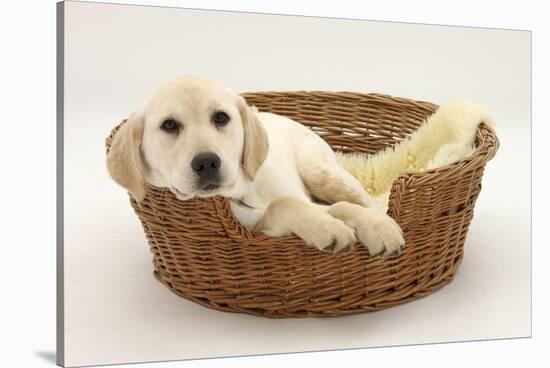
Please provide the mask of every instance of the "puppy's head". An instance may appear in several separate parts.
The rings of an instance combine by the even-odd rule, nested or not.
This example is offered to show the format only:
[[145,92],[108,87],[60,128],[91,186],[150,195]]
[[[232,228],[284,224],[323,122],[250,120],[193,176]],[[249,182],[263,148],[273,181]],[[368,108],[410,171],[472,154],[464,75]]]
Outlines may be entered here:
[[267,155],[268,146],[267,137],[254,113],[242,97],[225,87],[215,82],[196,77],[185,76],[177,79],[159,88],[140,111],[132,115],[115,135],[107,159],[107,166],[110,174],[116,182],[128,190],[139,203],[145,195],[145,184],[149,183],[155,186],[169,188],[179,199],[184,200],[197,196],[202,197],[228,193],[242,177],[251,181]]

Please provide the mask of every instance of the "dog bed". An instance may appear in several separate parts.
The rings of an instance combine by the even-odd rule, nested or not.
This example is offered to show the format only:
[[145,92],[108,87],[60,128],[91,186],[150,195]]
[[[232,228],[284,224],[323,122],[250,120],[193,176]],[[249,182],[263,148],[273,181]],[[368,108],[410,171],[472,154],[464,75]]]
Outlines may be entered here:
[[[335,316],[384,309],[428,295],[451,281],[463,257],[463,247],[481,184],[485,163],[495,155],[499,144],[496,135],[483,114],[469,115],[464,121],[476,120],[474,125],[469,124],[474,144],[467,149],[467,134],[443,137],[429,160],[419,159],[414,153],[420,142],[429,143],[432,124],[423,124],[439,107],[431,103],[383,95],[344,92],[262,92],[243,94],[249,104],[261,110],[287,116],[309,127],[327,141],[333,149],[347,155],[339,157],[340,163],[363,182],[366,189],[387,205],[389,214],[403,228],[406,245],[401,255],[387,258],[371,256],[366,248],[359,243],[349,252],[339,255],[326,254],[306,245],[296,236],[272,237],[247,230],[234,218],[227,199],[220,197],[180,201],[168,190],[148,185],[145,199],[139,204],[130,196],[131,204],[141,222],[153,255],[154,275],[173,292],[187,299],[217,310],[248,313],[273,318],[292,317]],[[405,158],[383,177],[369,175],[378,164],[387,163],[388,157]],[[115,127],[106,141],[107,150],[119,127]],[[453,119],[467,115],[439,114]],[[458,142],[463,147],[456,152]],[[371,155],[381,152],[374,160]]]

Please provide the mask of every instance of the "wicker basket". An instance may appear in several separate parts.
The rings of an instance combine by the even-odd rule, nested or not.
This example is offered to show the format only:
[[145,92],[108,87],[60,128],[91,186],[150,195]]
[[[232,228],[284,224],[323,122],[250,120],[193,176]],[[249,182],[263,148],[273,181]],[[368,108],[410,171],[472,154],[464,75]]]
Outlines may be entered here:
[[[388,214],[399,223],[405,233],[406,245],[400,256],[387,258],[370,256],[366,247],[359,244],[350,252],[336,256],[320,252],[293,236],[271,238],[260,233],[249,232],[233,217],[228,201],[221,197],[178,201],[168,190],[148,186],[146,198],[139,208],[132,198],[131,203],[142,224],[152,252],[155,276],[171,290],[180,296],[214,309],[273,317],[335,316],[383,309],[423,297],[451,281],[462,259],[464,242],[473,213],[474,205],[481,188],[481,180],[486,162],[494,156],[498,147],[498,140],[491,128],[484,123],[479,125],[476,137],[476,150],[471,156],[454,164],[426,172],[404,174],[394,182],[391,190]],[[438,107],[434,104],[376,94],[308,92],[243,93],[249,104],[257,106],[260,111],[268,111],[287,116],[308,126],[326,140],[337,151],[374,153],[407,137]],[[108,148],[117,127],[105,141]]]

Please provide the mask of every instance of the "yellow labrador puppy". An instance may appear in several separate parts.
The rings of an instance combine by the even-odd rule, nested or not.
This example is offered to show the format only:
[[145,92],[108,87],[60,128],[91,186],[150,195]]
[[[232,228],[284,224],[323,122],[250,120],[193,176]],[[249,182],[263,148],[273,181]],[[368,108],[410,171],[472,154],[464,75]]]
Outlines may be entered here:
[[170,189],[179,200],[220,195],[229,198],[234,215],[246,228],[274,236],[294,234],[320,250],[336,253],[348,249],[359,239],[373,255],[397,255],[405,243],[401,229],[366,192],[358,181],[338,165],[333,151],[324,140],[304,126],[288,118],[270,113],[259,112],[248,106],[242,97],[219,83],[192,76],[183,76],[159,88],[142,108],[131,116],[114,138],[107,160],[107,167],[114,180],[132,194],[138,202],[145,197],[145,183]]

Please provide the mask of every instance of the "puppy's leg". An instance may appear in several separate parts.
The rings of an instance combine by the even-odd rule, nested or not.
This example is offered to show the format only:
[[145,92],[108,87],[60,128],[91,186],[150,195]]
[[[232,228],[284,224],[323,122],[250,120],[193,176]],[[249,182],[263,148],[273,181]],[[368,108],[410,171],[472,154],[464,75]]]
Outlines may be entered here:
[[332,151],[327,152],[325,147],[315,147],[318,155],[305,154],[298,158],[300,175],[305,185],[313,196],[332,205],[323,207],[330,215],[340,219],[356,230],[358,238],[369,250],[372,255],[389,255],[398,254],[404,245],[403,233],[398,224],[386,214],[382,206],[365,191],[359,181],[337,164]]
[[368,194],[359,181],[337,163],[336,156],[328,144],[313,132],[306,130],[294,142],[297,167],[301,178],[310,193],[315,197],[330,204],[342,201],[353,203],[368,207],[380,206],[377,201]]
[[366,207],[381,207],[379,203],[369,195],[357,179],[335,162],[327,160],[319,161],[308,160],[299,165],[300,175],[309,192],[316,198],[328,203],[336,203],[342,201],[353,203]]
[[272,236],[281,236],[294,234],[304,240],[306,244],[313,246],[322,251],[336,253],[350,248],[354,244],[356,240],[353,229],[349,227],[341,220],[337,219],[311,203],[299,199],[294,197],[281,197],[271,202],[256,226],[254,230],[261,231],[267,235]]
[[390,217],[385,214],[380,208],[374,207],[368,208],[347,202],[338,202],[329,206],[323,205],[317,205],[330,215],[343,221],[347,225],[355,229],[357,237],[368,249],[371,255],[382,256],[389,256],[396,255],[400,253],[405,243],[402,231],[398,224]]

